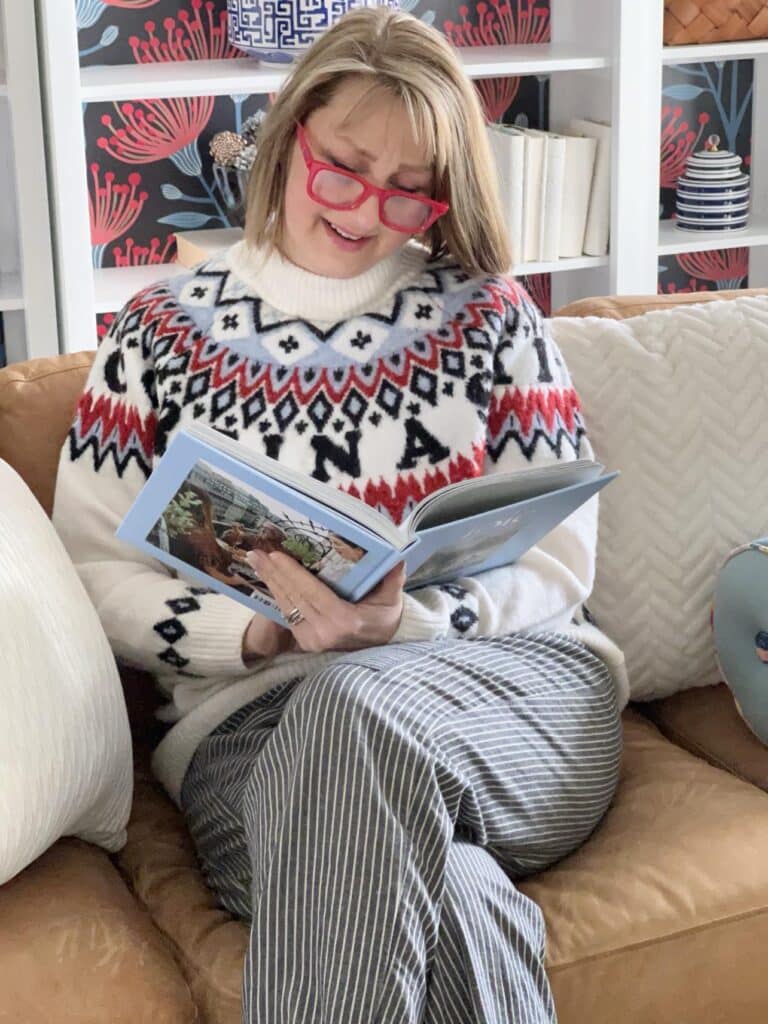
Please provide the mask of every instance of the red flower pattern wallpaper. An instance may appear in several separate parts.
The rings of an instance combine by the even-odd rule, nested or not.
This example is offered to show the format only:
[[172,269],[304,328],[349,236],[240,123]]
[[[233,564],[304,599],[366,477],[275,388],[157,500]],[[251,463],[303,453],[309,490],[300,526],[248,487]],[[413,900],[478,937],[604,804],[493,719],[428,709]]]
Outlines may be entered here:
[[[264,95],[233,95],[90,104],[84,108],[94,266],[108,267],[171,262],[175,255],[174,231],[239,223],[229,191],[214,174],[208,147],[212,135],[226,129],[238,131],[246,118],[270,102]],[[225,59],[243,56],[227,41],[226,0],[70,0],[76,4],[81,64],[152,63],[173,60]],[[752,73],[750,61],[721,65],[688,65],[666,69],[661,124],[661,176],[660,217],[674,214],[674,184],[690,153],[702,147],[705,137],[714,132],[749,161]],[[401,6],[426,22],[438,26],[456,46],[546,42],[550,37],[550,0],[483,0],[469,5],[450,0],[403,0]],[[659,262],[659,290],[665,292],[697,290],[747,284],[748,249],[736,249],[666,257]],[[479,80],[476,84],[487,118],[548,127],[548,79],[544,76]],[[537,304],[550,313],[550,276],[537,275],[524,280]],[[110,318],[100,317],[100,334]]]

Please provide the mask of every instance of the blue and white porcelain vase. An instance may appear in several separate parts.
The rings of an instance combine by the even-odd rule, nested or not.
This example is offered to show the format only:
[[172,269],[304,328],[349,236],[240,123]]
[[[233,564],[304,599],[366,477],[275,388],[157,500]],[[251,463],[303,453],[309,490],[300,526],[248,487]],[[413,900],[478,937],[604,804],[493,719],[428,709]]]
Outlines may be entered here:
[[264,64],[279,66],[289,65],[314,42],[316,38],[348,11],[358,7],[384,7],[399,8],[399,0],[311,0],[228,0],[228,33],[230,42]]

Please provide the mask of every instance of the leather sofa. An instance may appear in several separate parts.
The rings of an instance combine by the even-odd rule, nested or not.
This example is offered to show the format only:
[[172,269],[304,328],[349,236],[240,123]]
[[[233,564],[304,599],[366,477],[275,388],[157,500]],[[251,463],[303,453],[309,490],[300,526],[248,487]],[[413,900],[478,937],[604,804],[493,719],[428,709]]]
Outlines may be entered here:
[[[561,1024],[763,1024],[768,1017],[768,975],[763,962],[768,936],[768,752],[742,724],[728,690],[720,684],[629,708],[624,712],[625,750],[620,786],[607,817],[582,849],[520,886],[543,907],[548,929],[547,963]],[[150,1024],[237,1024],[240,1020],[240,994],[246,927],[221,910],[203,881],[183,819],[149,773],[149,752],[165,728],[152,716],[156,701],[150,677],[126,671],[123,676],[135,747],[135,796],[126,847],[114,856],[72,838],[62,839],[0,890],[0,1020],[9,1024]],[[93,356],[83,353],[13,365],[0,372],[0,457],[20,471],[47,512],[51,508],[57,456]],[[581,300],[560,313],[624,317],[673,303],[727,297],[731,292],[687,296]]]

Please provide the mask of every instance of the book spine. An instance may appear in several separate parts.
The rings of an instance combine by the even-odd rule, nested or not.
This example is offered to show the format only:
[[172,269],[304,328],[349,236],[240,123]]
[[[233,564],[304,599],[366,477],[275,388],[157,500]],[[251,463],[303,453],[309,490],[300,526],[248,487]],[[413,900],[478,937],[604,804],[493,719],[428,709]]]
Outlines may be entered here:
[[544,138],[525,132],[525,143],[524,220],[525,224],[523,249],[525,263],[541,259],[542,245],[542,219],[544,196],[544,181],[546,173],[546,147]]
[[596,140],[589,137],[566,137],[564,181],[562,200],[561,229],[559,247],[559,258],[579,257],[583,252],[587,218],[596,150]]
[[523,246],[523,223],[524,203],[523,194],[524,172],[524,141],[523,137],[508,130],[507,126],[499,125],[488,125],[487,128],[498,176],[500,200],[511,249],[513,263],[522,262]]
[[554,135],[546,135],[547,154],[542,216],[542,244],[541,259],[545,261],[557,260],[559,253],[563,200],[565,165],[565,139]]
[[611,132],[610,126],[589,121],[577,119],[571,122],[571,129],[577,133],[595,138],[597,145],[589,207],[583,250],[586,255],[607,255],[609,242],[610,206],[610,166]]

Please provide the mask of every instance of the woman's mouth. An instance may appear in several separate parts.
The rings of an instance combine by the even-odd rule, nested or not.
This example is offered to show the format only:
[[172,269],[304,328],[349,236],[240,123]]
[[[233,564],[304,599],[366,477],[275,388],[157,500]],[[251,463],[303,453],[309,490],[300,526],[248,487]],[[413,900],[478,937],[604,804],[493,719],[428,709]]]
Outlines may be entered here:
[[346,251],[359,251],[365,244],[371,240],[373,236],[357,236],[345,231],[322,218],[324,225],[329,236],[338,247]]

